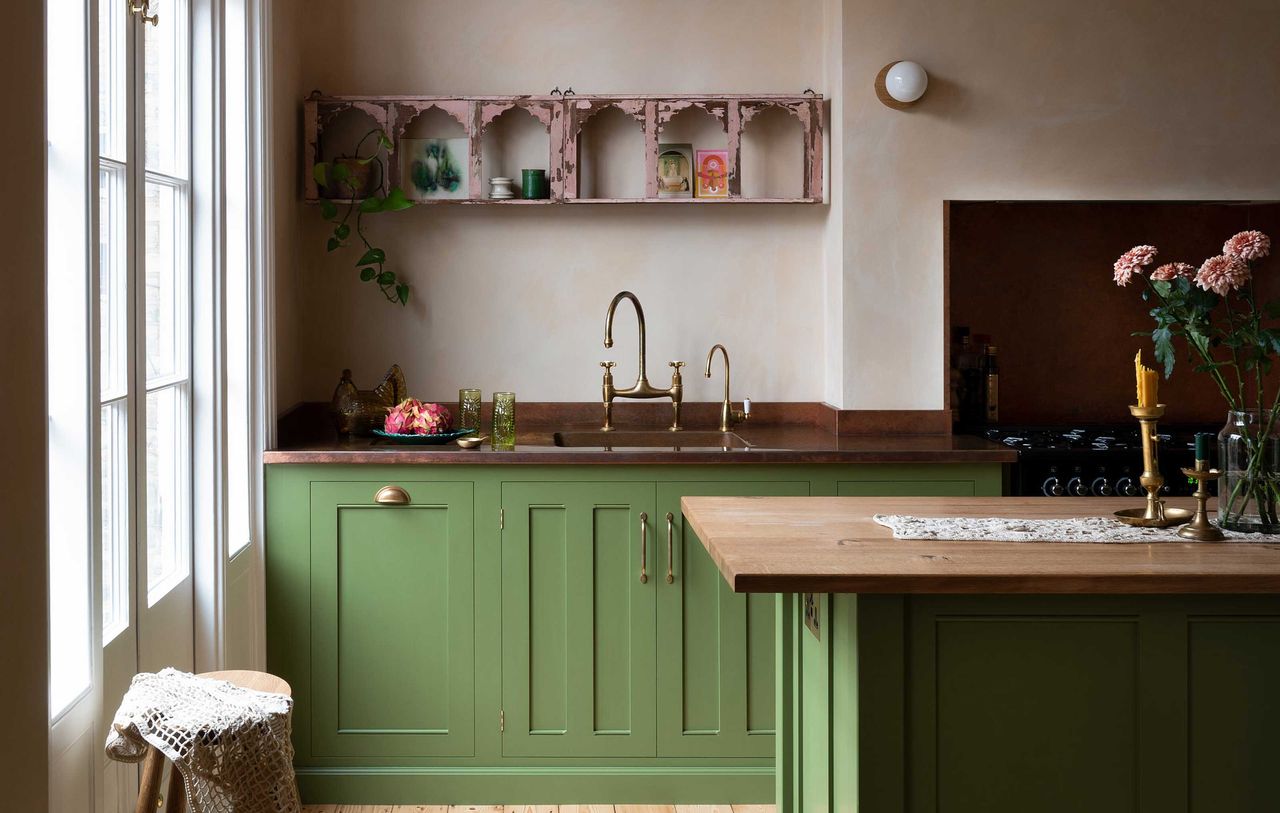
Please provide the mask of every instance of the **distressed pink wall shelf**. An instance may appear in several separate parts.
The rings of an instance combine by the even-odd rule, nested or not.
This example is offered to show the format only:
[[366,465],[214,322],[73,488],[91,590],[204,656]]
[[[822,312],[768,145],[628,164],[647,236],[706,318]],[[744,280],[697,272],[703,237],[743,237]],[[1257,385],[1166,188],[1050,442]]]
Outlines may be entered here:
[[[386,158],[393,182],[402,176],[397,147],[415,118],[436,107],[461,126],[469,142],[468,197],[415,202],[430,204],[527,205],[613,203],[676,204],[821,203],[823,199],[823,130],[825,99],[810,93],[800,95],[759,94],[678,96],[662,95],[430,96],[324,96],[314,93],[304,101],[304,128],[305,194],[307,202],[318,202],[322,198],[309,168],[321,159],[334,157],[323,150],[326,126],[350,111],[358,112],[389,134],[394,146]],[[657,155],[661,132],[678,113],[692,106],[713,117],[724,130],[729,159],[728,198],[659,198],[657,187]],[[484,188],[484,132],[503,114],[515,108],[523,109],[544,126],[548,135],[547,165],[551,197],[545,200],[489,199]],[[611,106],[634,119],[641,125],[644,141],[644,197],[626,198],[581,197],[579,168],[583,127],[592,117]],[[803,144],[803,173],[800,197],[743,197],[742,192],[742,135],[751,118],[770,108],[781,109],[798,120]]]

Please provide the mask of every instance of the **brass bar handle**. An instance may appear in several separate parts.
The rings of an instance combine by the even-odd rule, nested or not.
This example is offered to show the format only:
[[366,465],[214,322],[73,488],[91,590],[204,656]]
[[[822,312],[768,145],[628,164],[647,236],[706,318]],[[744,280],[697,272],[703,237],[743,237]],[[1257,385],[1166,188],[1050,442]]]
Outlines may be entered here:
[[648,516],[646,512],[640,512],[641,536],[641,561],[639,582],[643,584],[648,582],[647,569],[647,540]]
[[671,584],[674,582],[673,568],[673,545],[674,517],[672,512],[666,512],[667,536],[667,559],[668,565],[666,577],[666,583]]
[[374,497],[374,501],[379,504],[388,505],[407,505],[411,502],[409,494],[403,488],[393,485],[387,485],[378,490]]

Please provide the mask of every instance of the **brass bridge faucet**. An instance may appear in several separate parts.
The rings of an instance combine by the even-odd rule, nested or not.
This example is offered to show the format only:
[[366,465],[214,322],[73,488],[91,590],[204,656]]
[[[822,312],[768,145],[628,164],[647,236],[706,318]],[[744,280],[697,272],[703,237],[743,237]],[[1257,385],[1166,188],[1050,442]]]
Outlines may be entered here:
[[721,407],[721,414],[719,432],[730,432],[734,422],[744,422],[750,418],[750,399],[744,399],[743,404],[744,410],[733,410],[730,395],[730,363],[727,349],[721,344],[717,343],[710,349],[706,361],[704,376],[709,379],[711,375],[711,366],[714,355],[718,349],[724,360],[725,376],[724,397]]
[[674,417],[669,431],[679,431],[683,388],[680,370],[686,362],[678,361],[668,362],[673,369],[671,385],[668,389],[657,389],[648,382],[646,368],[646,324],[643,310],[637,297],[629,291],[622,291],[615,296],[608,307],[605,329],[604,347],[609,348],[613,347],[612,330],[616,308],[623,299],[631,300],[636,312],[638,324],[638,375],[636,381],[631,387],[619,389],[614,386],[612,368],[617,363],[608,361],[599,363],[605,369],[602,385],[602,397],[604,409],[604,423],[601,431],[610,431],[614,429],[611,422],[612,402],[616,398],[652,399],[669,397],[672,401]]

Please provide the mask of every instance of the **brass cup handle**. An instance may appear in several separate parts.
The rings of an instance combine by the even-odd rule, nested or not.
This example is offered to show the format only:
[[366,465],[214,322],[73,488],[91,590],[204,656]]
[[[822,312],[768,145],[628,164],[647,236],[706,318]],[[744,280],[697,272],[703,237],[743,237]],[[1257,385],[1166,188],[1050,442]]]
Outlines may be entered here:
[[374,501],[379,504],[390,505],[407,505],[411,502],[410,497],[406,490],[398,486],[392,485],[388,485],[379,489],[374,496]]
[[639,580],[642,584],[647,583],[648,579],[647,570],[647,540],[648,516],[646,512],[640,512],[641,539],[641,554],[640,575]]
[[674,517],[672,512],[666,512],[667,536],[667,557],[668,567],[666,577],[666,583],[671,584],[674,582],[673,568],[673,547]]

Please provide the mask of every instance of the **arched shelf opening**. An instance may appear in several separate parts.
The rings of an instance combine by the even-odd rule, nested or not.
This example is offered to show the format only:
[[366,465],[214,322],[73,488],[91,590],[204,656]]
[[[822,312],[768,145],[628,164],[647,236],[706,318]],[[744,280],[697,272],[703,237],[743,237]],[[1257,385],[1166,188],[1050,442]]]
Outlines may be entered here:
[[741,140],[741,155],[738,171],[742,197],[746,198],[791,200],[803,198],[805,194],[805,130],[799,118],[784,106],[764,105],[752,108],[745,112]]
[[645,140],[641,122],[615,105],[609,105],[596,112],[583,123],[578,134],[578,197],[582,199],[634,200],[643,199],[645,191]]
[[518,198],[523,169],[542,169],[551,177],[550,155],[551,151],[549,127],[531,111],[520,105],[513,105],[484,126],[481,142],[481,194],[488,196],[490,179],[494,177],[511,177]]

